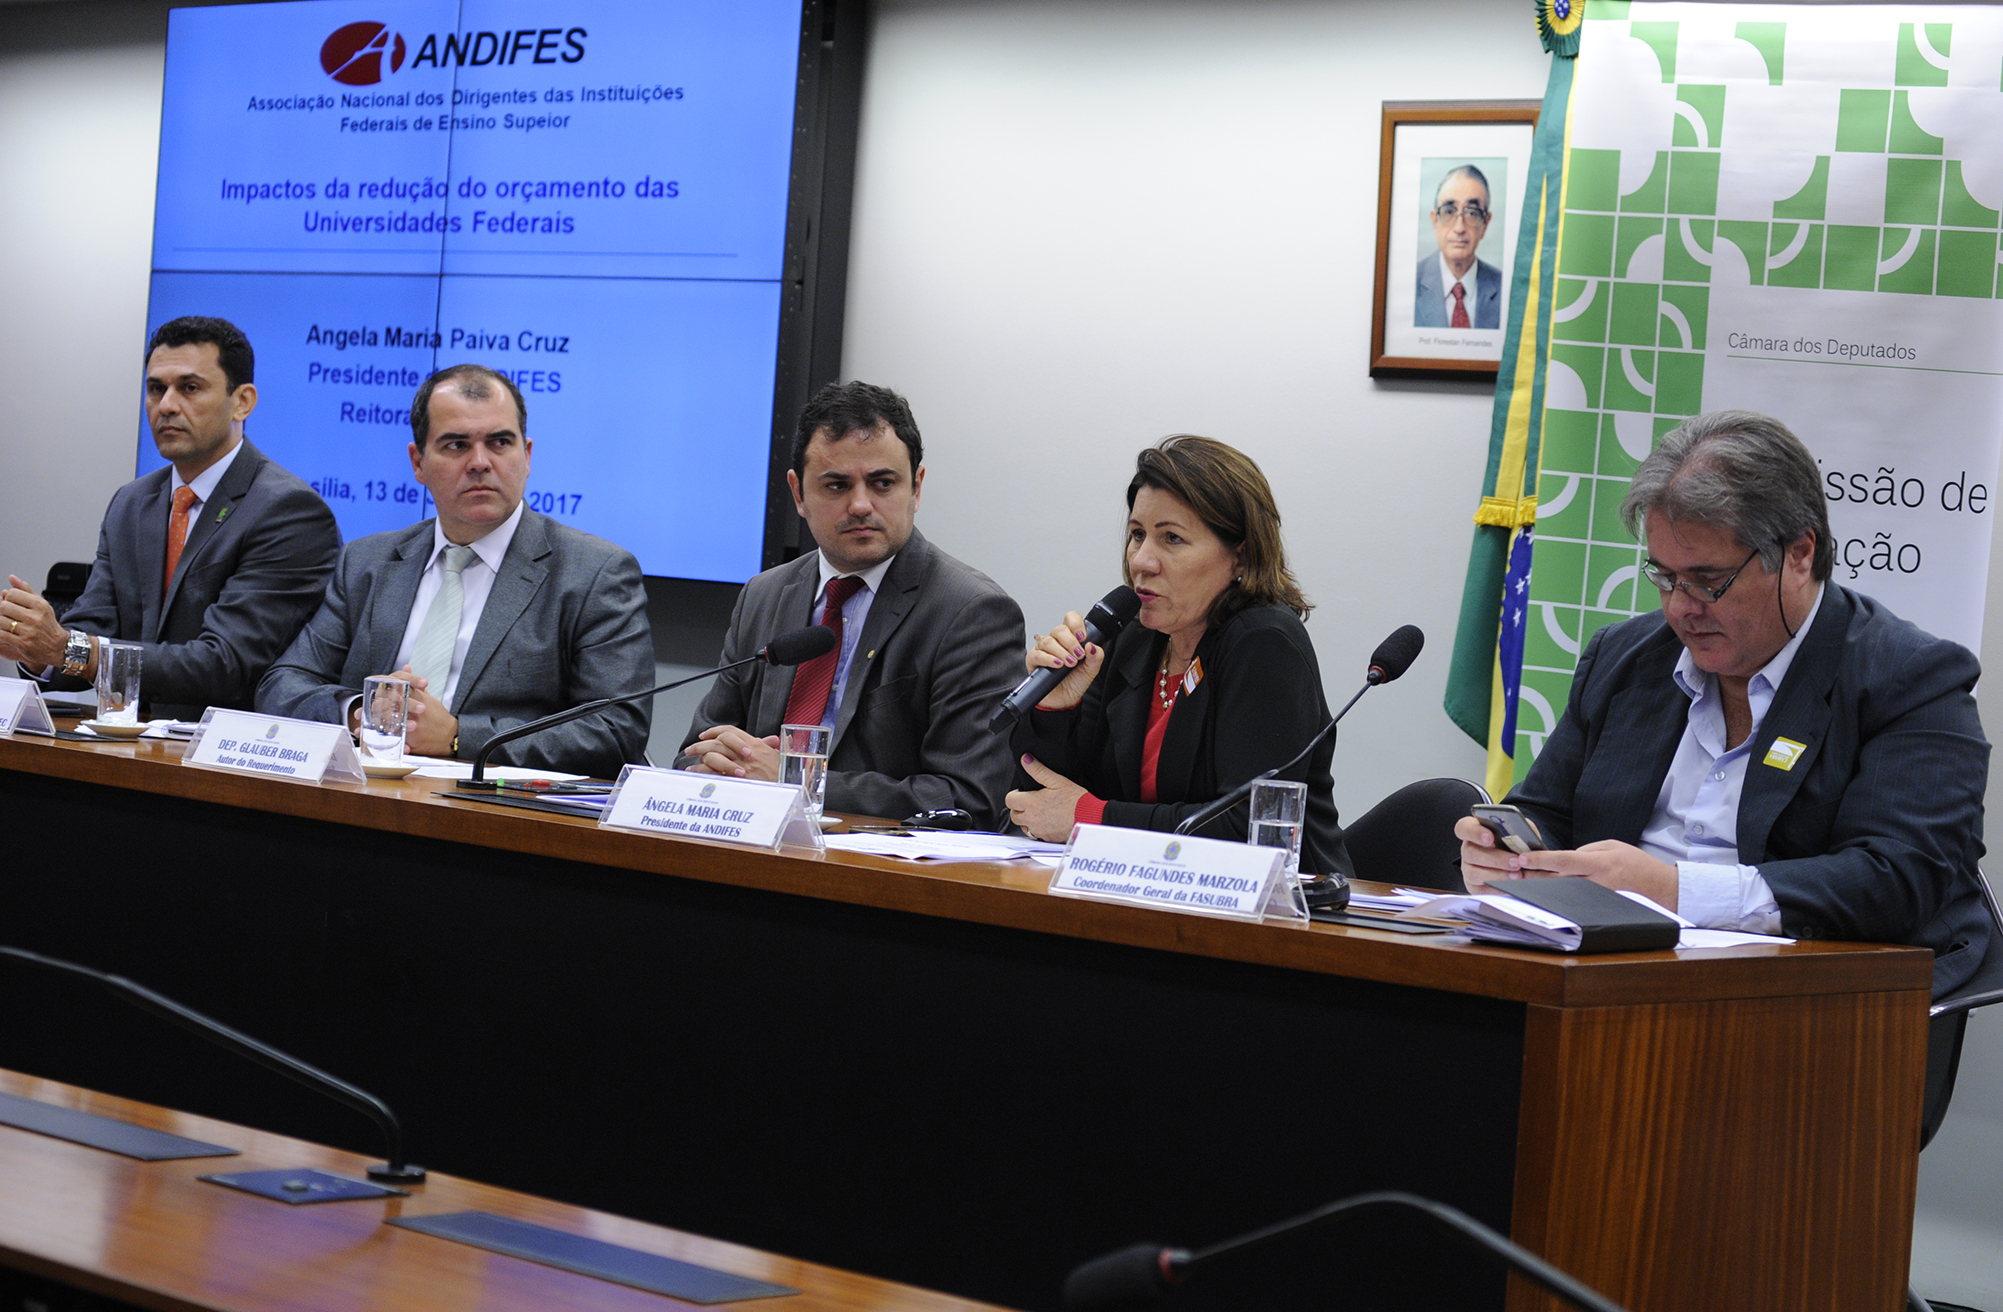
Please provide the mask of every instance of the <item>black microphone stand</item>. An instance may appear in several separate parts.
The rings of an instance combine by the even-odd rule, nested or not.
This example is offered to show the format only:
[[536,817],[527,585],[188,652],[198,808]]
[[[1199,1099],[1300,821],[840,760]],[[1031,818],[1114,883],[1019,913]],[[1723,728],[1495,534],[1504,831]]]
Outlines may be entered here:
[[354,1109],[374,1121],[384,1135],[388,1148],[386,1164],[367,1168],[370,1180],[399,1183],[423,1183],[427,1171],[405,1161],[401,1126],[392,1110],[379,1098],[305,1062],[132,981],[88,967],[12,947],[0,946],[0,955],[89,980],[127,1002]]
[[1258,784],[1270,780],[1304,760],[1327,738],[1333,733],[1342,718],[1371,687],[1380,681],[1373,676],[1309,742],[1294,758],[1251,779],[1202,807],[1178,824],[1174,832],[1186,836],[1227,812],[1248,796]]
[[1592,1312],[1627,1312],[1621,1306],[1560,1269],[1451,1206],[1403,1191],[1379,1191],[1358,1195],[1195,1252],[1149,1244],[1136,1245],[1080,1265],[1067,1277],[1062,1290],[1067,1306],[1078,1310],[1144,1306],[1215,1258],[1253,1248],[1345,1213],[1371,1209],[1415,1210],[1569,1303]]
[[471,777],[458,782],[455,787],[462,790],[494,791],[502,787],[501,782],[484,778],[484,768],[497,749],[511,742],[548,728],[557,726],[615,706],[639,700],[766,659],[762,650],[749,657],[639,692],[600,699],[545,716],[496,734],[488,740],[476,757]]

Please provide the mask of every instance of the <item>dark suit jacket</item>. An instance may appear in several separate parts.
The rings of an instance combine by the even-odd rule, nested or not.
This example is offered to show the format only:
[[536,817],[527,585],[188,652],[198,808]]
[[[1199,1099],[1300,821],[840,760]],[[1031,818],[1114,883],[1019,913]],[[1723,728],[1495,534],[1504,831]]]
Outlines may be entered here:
[[[111,639],[142,644],[142,695],[152,715],[196,719],[209,706],[247,710],[268,667],[286,648],[318,604],[342,543],[329,507],[311,488],[246,441],[192,523],[173,580],[162,590],[171,504],[172,467],[164,467],[128,483],[114,495],[103,520],[95,562],[83,593],[63,617],[63,625]],[[54,687],[87,688],[82,680],[57,678]]]
[[[897,819],[926,809],[965,808],[983,828],[996,827],[1012,764],[1007,738],[987,727],[992,711],[1023,676],[1024,626],[1020,607],[991,579],[933,546],[915,529],[888,569],[864,623],[835,723],[825,799],[828,809]],[[819,600],[818,553],[810,553],[752,578],[738,597],[721,659],[725,663],[749,657],[776,635],[815,622]],[[760,737],[778,733],[796,671],[759,664],[721,675],[701,704],[684,739],[684,748],[712,724],[734,725]]]
[[[1980,670],[1973,654],[1897,618],[1875,601],[1827,582],[1821,607],[1753,740],[1738,815],[1739,862],[1757,866],[1780,906],[1783,932],[1793,937],[1910,943],[1935,950],[1934,993],[1943,994],[1967,978],[1988,948],[1988,920],[1974,872],[1983,853],[1982,820],[1989,750],[1971,692]],[[1658,611],[1596,632],[1577,666],[1566,711],[1512,801],[1533,815],[1552,847],[1567,849],[1604,839],[1639,843],[1687,722],[1689,702],[1671,678],[1683,646]],[[1776,736],[1808,745],[1789,770],[1763,763]]]
[[[1449,320],[1444,299],[1445,289],[1439,252],[1434,250],[1418,262],[1417,273],[1414,327],[1448,327]],[[1466,303],[1472,326],[1478,329],[1493,329],[1501,326],[1501,274],[1497,268],[1477,258],[1475,292]]]
[[[1059,712],[1031,711],[1016,726],[1012,744],[1106,801],[1105,824],[1168,832],[1203,804],[1296,755],[1330,718],[1313,645],[1300,618],[1280,606],[1248,607],[1205,633],[1195,652],[1205,674],[1194,691],[1181,697],[1170,716],[1157,766],[1157,803],[1139,802],[1141,764],[1150,706],[1166,636],[1132,624],[1121,634],[1078,708]],[[1302,843],[1302,872],[1351,874],[1332,793],[1333,737],[1304,762],[1279,777],[1308,783],[1308,812]],[[1244,841],[1249,824],[1249,802],[1206,824],[1198,836]]]
[[[653,653],[641,573],[634,556],[613,544],[526,509],[479,618],[450,706],[459,723],[459,758],[471,760],[498,731],[590,700],[643,690],[653,683]],[[347,698],[360,692],[364,678],[392,672],[433,542],[433,519],[412,527],[368,536],[346,547],[326,589],[324,603],[258,689],[257,708],[268,713],[339,722]],[[652,708],[646,701],[620,706],[527,737],[498,749],[496,762],[613,778],[625,763],[643,761]]]

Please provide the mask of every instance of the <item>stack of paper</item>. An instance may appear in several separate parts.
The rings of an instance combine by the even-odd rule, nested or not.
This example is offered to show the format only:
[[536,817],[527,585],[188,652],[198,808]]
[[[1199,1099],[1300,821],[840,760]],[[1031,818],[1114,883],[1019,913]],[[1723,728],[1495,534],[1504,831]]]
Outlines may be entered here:
[[998,834],[937,831],[922,831],[909,834],[844,834],[828,836],[825,841],[830,849],[874,854],[915,861],[996,861],[1026,859],[1054,865],[1061,859],[1066,845]]
[[[401,758],[404,763],[420,763],[423,767],[416,771],[412,777],[423,779],[469,780],[472,776],[473,767],[471,763],[407,754]],[[553,782],[579,781],[590,776],[541,769],[495,765],[489,765],[483,772],[483,779],[510,781],[545,780]]]
[[[1477,895],[1458,894],[1432,897],[1418,905],[1400,909],[1402,916],[1466,922],[1466,937],[1482,942],[1576,951],[1582,936],[1578,924],[1508,894],[1489,893]],[[1675,921],[1681,928],[1677,950],[1716,948],[1753,944],[1781,945],[1793,942],[1792,938],[1701,928],[1639,893],[1622,890],[1622,895]]]
[[1373,894],[1352,887],[1349,904],[1352,909],[1393,913],[1399,913],[1412,910],[1442,896],[1437,890],[1397,889],[1388,894]]

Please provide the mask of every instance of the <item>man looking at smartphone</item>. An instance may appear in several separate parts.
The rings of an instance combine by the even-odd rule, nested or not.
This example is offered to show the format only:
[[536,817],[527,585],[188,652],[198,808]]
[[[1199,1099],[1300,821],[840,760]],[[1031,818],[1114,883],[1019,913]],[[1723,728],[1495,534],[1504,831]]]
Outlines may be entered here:
[[1934,949],[1936,996],[1966,980],[1983,958],[1991,932],[1977,877],[1988,753],[1972,693],[1980,666],[1967,649],[1925,633],[1869,598],[1830,582],[1835,555],[1815,457],[1780,421],[1747,411],[1717,411],[1690,419],[1665,436],[1634,476],[1620,513],[1649,552],[1641,573],[1662,595],[1662,611],[1598,630],[1580,658],[1566,710],[1524,782],[1506,798],[1535,823],[1548,850],[1512,854],[1473,816],[1457,822],[1464,876],[1472,891],[1519,876],[1574,875],[1645,895],[1702,926],[1813,938],[1909,943]]

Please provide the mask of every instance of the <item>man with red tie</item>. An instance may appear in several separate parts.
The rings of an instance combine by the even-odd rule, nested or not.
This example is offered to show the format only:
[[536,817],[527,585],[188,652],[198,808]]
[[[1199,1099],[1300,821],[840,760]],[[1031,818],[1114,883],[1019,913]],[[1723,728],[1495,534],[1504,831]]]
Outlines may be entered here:
[[832,730],[826,803],[827,809],[899,818],[927,809],[964,808],[984,827],[994,827],[1013,767],[1008,740],[988,730],[989,716],[1019,678],[1025,631],[1020,607],[991,579],[931,545],[913,526],[925,475],[920,434],[905,399],[885,388],[854,382],[824,387],[804,409],[795,433],[788,485],[819,550],[754,577],[739,596],[721,658],[725,663],[752,654],[778,633],[819,622],[840,637],[833,652],[794,669],[756,665],[721,676],[697,711],[678,764],[685,768],[765,780],[778,778],[778,728],[783,724],[824,724]]
[[102,523],[96,559],[83,593],[60,620],[28,583],[12,575],[0,597],[0,660],[18,661],[26,672],[62,688],[84,688],[95,675],[102,638],[143,646],[141,697],[151,715],[195,719],[205,707],[249,708],[260,679],[316,609],[342,542],[333,514],[314,489],[264,455],[244,435],[244,424],[257,404],[252,346],[238,327],[220,318],[188,316],[161,324],[147,344],[144,409],[158,451],[170,464],[128,483],[114,495]]
[[1417,264],[1414,327],[1496,329],[1501,323],[1501,272],[1476,254],[1493,216],[1493,203],[1485,174],[1472,163],[1451,168],[1441,179],[1430,215],[1438,249],[1422,256]]

